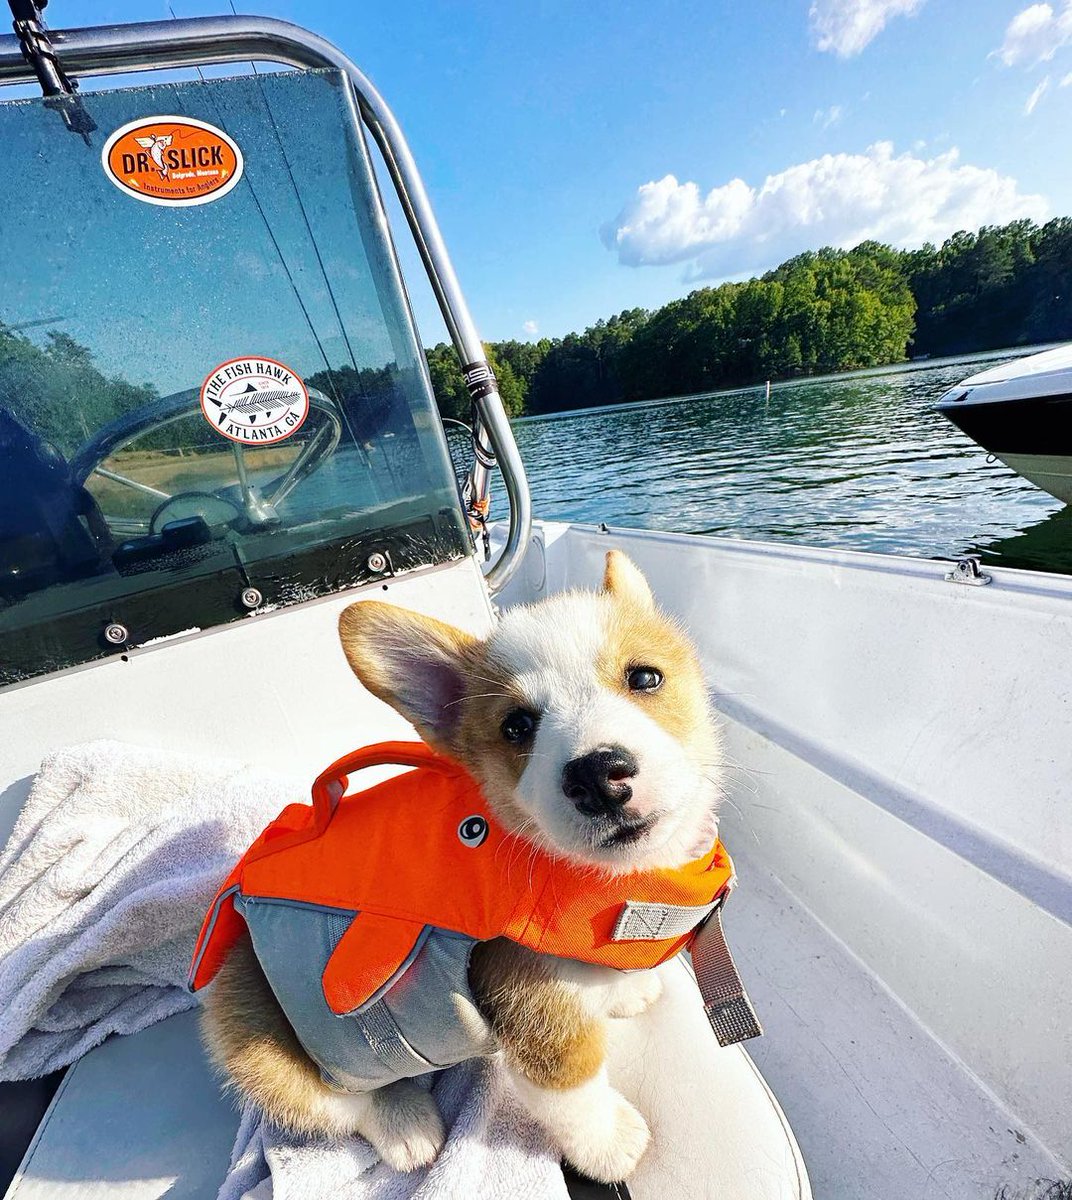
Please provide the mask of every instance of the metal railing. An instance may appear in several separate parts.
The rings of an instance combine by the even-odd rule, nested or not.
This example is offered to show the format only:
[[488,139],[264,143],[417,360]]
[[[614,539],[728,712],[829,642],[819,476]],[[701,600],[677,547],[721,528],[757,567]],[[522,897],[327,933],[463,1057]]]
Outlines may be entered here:
[[[83,76],[250,61],[272,62],[301,69],[337,69],[350,80],[360,122],[371,132],[388,170],[453,343],[465,369],[483,382],[471,388],[479,419],[501,468],[510,508],[509,529],[503,551],[485,574],[491,592],[502,590],[518,568],[531,535],[531,503],[524,467],[497,389],[487,384],[486,357],[410,148],[390,108],[360,69],[339,49],[321,37],[289,22],[252,16],[217,16],[64,30],[49,30],[49,37],[65,73],[73,79]],[[24,57],[18,37],[0,37],[0,84],[34,83],[38,76]],[[473,494],[479,498],[487,495],[489,471],[478,459],[473,468]]]

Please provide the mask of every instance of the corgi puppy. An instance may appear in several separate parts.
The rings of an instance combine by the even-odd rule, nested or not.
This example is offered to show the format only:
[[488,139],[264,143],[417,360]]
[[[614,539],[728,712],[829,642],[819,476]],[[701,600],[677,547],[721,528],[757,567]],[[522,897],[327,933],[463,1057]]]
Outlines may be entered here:
[[[356,602],[340,615],[340,637],[347,660],[363,686],[407,718],[431,746],[459,761],[479,781],[488,804],[504,828],[551,852],[593,867],[593,878],[688,863],[708,851],[716,836],[721,784],[720,744],[697,654],[679,628],[658,610],[641,571],[620,552],[611,551],[600,592],[570,592],[505,612],[490,635],[482,640],[436,620],[377,601]],[[606,1021],[637,1015],[658,999],[662,985],[655,971],[629,972],[538,954],[505,938],[476,944],[469,965],[469,983],[520,1100],[574,1166],[596,1180],[611,1182],[627,1178],[646,1149],[650,1134],[643,1116],[608,1083],[605,1061]],[[298,1041],[265,979],[247,937],[233,949],[206,997],[202,1023],[211,1055],[240,1093],[260,1107],[272,1121],[297,1132],[364,1136],[397,1170],[411,1170],[433,1161],[446,1136],[432,1095],[406,1078],[365,1094],[342,1093],[329,1087]]]

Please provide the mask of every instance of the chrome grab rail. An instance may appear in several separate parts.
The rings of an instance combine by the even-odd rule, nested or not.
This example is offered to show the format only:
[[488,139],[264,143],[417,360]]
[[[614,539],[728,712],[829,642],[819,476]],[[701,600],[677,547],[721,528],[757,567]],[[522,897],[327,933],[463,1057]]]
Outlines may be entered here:
[[[63,30],[49,29],[49,36],[66,72],[73,77],[249,61],[268,61],[302,69],[336,69],[347,75],[356,96],[361,119],[374,137],[390,175],[449,332],[464,367],[486,363],[485,352],[465,300],[421,178],[404,135],[388,105],[360,69],[334,45],[297,25],[276,19],[247,16],[216,16]],[[525,470],[497,389],[475,393],[475,404],[501,468],[511,510],[505,548],[484,576],[493,595],[505,586],[519,566],[531,536],[531,503]],[[37,79],[15,36],[0,37],[0,84],[31,83]],[[478,461],[473,472],[474,491],[481,496],[488,486],[488,472]]]

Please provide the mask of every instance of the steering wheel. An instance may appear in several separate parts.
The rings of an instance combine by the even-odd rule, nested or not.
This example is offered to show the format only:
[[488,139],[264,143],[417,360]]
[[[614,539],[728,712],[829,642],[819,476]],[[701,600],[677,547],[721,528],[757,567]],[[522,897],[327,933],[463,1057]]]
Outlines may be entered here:
[[234,458],[236,484],[210,491],[184,490],[171,493],[108,469],[103,465],[110,457],[146,435],[193,416],[201,416],[199,389],[187,389],[153,402],[106,425],[76,453],[71,462],[72,479],[84,487],[92,475],[102,478],[153,499],[156,505],[148,518],[103,514],[111,533],[119,538],[158,533],[169,521],[201,515],[210,527],[232,524],[240,519],[247,527],[263,527],[279,521],[278,507],[328,459],[342,438],[342,416],[337,404],[315,388],[309,388],[310,409],[301,432],[302,446],[293,462],[277,476],[259,487],[250,482],[245,447],[236,442],[229,442]]
[[236,501],[211,492],[191,490],[174,494],[160,504],[149,519],[149,533],[159,534],[172,521],[201,517],[209,528],[230,525],[243,515],[242,506]]

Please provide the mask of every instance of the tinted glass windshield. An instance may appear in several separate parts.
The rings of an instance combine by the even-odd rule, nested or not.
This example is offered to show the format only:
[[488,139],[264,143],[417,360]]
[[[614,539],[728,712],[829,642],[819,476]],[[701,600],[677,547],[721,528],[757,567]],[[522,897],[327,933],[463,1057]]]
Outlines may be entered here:
[[0,245],[0,684],[107,653],[106,627],[122,625],[132,643],[241,617],[256,590],[266,605],[287,604],[384,574],[469,554],[466,526],[376,187],[347,86],[336,73],[282,73],[96,93],[84,100],[97,129],[87,145],[39,100],[0,104]]

